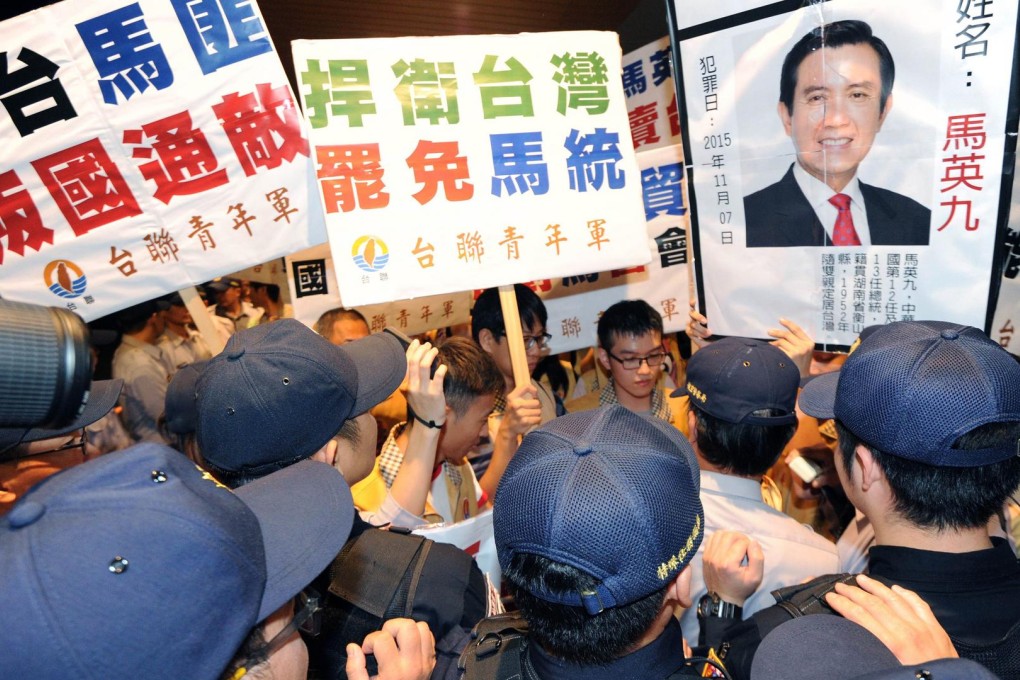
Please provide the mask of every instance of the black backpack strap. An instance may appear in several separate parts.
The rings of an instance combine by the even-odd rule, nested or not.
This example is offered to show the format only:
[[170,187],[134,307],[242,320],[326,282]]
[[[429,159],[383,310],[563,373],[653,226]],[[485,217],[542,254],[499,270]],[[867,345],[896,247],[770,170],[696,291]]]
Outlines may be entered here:
[[417,554],[417,561],[414,563],[409,585],[403,617],[405,618],[412,618],[412,616],[418,588],[432,545],[432,541],[424,539]]
[[856,585],[856,575],[847,573],[832,575],[827,575],[816,578],[806,583],[778,589],[772,592],[778,606],[788,613],[790,617],[795,618],[806,615],[817,614],[835,614],[824,598],[825,594],[833,591],[836,584],[841,583]]
[[[398,616],[404,610],[407,600],[401,601],[395,614],[388,611],[402,585],[406,584],[405,575],[410,569],[419,577],[424,561],[420,555],[428,539],[412,534],[405,534],[374,529],[365,531],[355,539],[349,540],[332,565],[329,592],[382,619]],[[417,586],[417,579],[413,575],[412,579]]]
[[462,680],[521,680],[523,676],[523,667],[522,658],[527,648],[527,622],[516,613],[495,616],[484,619],[476,625],[471,634],[472,639],[462,653],[458,665]]

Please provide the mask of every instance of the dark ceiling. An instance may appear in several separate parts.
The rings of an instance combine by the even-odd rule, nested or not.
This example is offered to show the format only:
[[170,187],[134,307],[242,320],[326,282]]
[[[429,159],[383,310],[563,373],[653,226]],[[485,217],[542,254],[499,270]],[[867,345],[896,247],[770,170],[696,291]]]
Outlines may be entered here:
[[[624,34],[623,46],[626,51],[666,34],[663,0],[370,0],[358,2],[349,0],[258,0],[259,5],[288,74],[294,83],[289,42],[294,39],[351,38],[508,33],[577,30],[611,30]],[[45,0],[4,0],[0,5],[0,21],[51,3]]]

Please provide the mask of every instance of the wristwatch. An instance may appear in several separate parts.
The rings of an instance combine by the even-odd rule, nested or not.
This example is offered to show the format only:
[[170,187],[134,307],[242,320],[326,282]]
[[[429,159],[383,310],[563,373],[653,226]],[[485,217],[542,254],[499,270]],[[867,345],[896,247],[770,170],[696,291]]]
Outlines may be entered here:
[[701,598],[698,604],[697,613],[699,619],[710,618],[742,619],[742,607],[732,603],[721,600],[718,593],[710,592]]

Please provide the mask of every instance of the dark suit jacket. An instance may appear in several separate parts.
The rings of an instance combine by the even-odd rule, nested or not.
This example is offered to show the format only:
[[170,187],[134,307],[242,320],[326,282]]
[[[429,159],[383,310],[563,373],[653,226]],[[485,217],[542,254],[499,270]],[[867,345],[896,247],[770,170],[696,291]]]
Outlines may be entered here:
[[[792,166],[779,182],[744,197],[747,247],[828,246],[832,244],[812,207],[796,182]],[[860,186],[865,205],[872,245],[928,245],[929,239],[931,212],[919,203],[905,196],[860,182]]]

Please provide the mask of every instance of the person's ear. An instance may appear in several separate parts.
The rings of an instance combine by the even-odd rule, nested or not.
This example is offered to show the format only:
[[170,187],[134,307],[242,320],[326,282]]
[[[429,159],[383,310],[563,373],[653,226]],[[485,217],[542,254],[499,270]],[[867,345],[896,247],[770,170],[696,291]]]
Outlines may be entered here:
[[676,603],[686,609],[692,605],[691,592],[690,588],[692,575],[689,563],[673,580],[667,588],[666,599],[667,604],[671,601]]
[[687,437],[689,442],[693,445],[696,444],[697,435],[697,417],[693,408],[689,408],[687,415],[688,433]]
[[788,110],[785,104],[781,100],[777,105],[777,111],[784,128],[784,130],[787,136],[792,137],[792,112]]
[[885,106],[880,113],[879,120],[879,131],[893,105],[893,94],[890,92],[886,100]]
[[490,329],[482,329],[479,333],[479,344],[487,353],[492,354],[495,350],[495,346],[498,342]]
[[331,438],[328,442],[309,458],[328,464],[332,467],[335,463],[339,444],[335,438]]
[[604,369],[607,373],[611,373],[610,357],[608,356],[608,352],[600,346],[597,350],[597,356],[600,363]]
[[884,480],[885,476],[881,467],[875,459],[873,454],[869,448],[863,444],[859,444],[854,451],[854,467],[858,468],[860,472],[860,479],[859,483],[862,491],[867,491],[874,485]]

